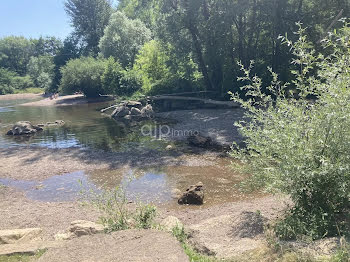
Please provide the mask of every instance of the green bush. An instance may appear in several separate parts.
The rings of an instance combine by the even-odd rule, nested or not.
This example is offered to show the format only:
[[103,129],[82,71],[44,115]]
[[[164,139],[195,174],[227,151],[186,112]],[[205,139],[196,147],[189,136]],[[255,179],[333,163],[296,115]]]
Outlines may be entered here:
[[102,76],[102,81],[103,89],[107,91],[110,94],[114,94],[118,96],[130,96],[141,88],[141,80],[140,76],[137,72],[133,70],[123,69],[119,62],[115,61],[113,57],[110,57],[106,65],[104,72]]
[[[273,80],[271,85],[267,89],[269,93],[263,92],[261,79],[256,76],[250,76],[251,67],[243,70],[246,76],[239,78],[246,84],[241,89],[246,92],[248,99],[242,99],[238,93],[232,95],[233,100],[240,103],[246,111],[246,119],[236,124],[242,136],[246,138],[246,148],[240,148],[234,144],[232,155],[240,160],[241,165],[236,165],[237,169],[246,174],[251,174],[250,185],[256,188],[263,188],[269,192],[281,192],[289,195],[294,204],[293,208],[288,212],[285,220],[277,224],[276,231],[281,237],[292,238],[305,235],[314,239],[342,234],[347,231],[345,222],[349,209],[350,183],[350,74],[350,51],[349,44],[350,30],[347,23],[344,28],[332,35],[323,42],[324,50],[327,55],[317,54],[308,41],[301,26],[298,32],[299,40],[294,43],[285,38],[281,40],[290,47],[295,57],[292,63],[295,67],[294,74],[293,88],[288,84],[283,84],[278,80],[278,76],[270,70]],[[290,90],[297,90],[291,94]]]
[[48,90],[51,87],[53,78],[53,74],[54,66],[53,59],[51,56],[45,55],[46,56],[32,57],[31,57],[29,62],[27,68],[28,73],[33,80],[36,87],[41,88]]
[[13,93],[17,91],[35,87],[33,82],[29,76],[20,76],[16,73],[4,68],[0,68],[0,94],[6,94]]
[[83,92],[86,97],[97,97],[101,94],[106,94],[102,84],[102,76],[104,72],[106,65],[106,60],[102,59],[97,59],[90,57],[85,57],[77,59],[70,60],[65,66],[61,68],[62,79],[61,80],[60,89],[63,93],[67,94],[71,94],[79,91]]

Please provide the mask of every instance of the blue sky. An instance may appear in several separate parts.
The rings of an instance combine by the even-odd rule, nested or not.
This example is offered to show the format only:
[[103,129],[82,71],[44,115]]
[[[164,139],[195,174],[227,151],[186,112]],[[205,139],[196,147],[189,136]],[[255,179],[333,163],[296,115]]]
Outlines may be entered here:
[[59,37],[62,39],[66,37],[72,30],[70,26],[69,19],[64,10],[64,0],[0,0],[0,37],[11,35],[21,35],[27,37],[31,37],[35,38],[41,36],[54,36]]

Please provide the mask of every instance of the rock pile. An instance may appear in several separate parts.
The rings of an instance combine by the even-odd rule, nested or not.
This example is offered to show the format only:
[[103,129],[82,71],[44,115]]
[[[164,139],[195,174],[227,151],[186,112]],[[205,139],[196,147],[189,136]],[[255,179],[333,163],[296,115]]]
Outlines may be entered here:
[[115,119],[117,120],[134,121],[140,121],[150,119],[154,116],[154,112],[152,106],[148,104],[144,106],[141,102],[135,101],[130,101],[122,104],[117,107],[116,108],[113,112],[111,116]]
[[31,135],[43,130],[41,127],[33,125],[28,121],[18,121],[12,128],[12,129],[7,132],[7,135],[15,136],[22,135]]

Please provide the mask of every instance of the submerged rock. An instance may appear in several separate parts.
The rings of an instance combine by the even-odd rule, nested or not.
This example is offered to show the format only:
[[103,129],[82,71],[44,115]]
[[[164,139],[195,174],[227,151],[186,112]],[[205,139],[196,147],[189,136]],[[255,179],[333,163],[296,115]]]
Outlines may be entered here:
[[204,193],[203,184],[200,182],[195,185],[191,185],[183,194],[178,200],[178,203],[181,205],[185,204],[194,205],[202,205],[204,200]]
[[200,134],[195,134],[197,135],[193,135],[189,136],[187,140],[190,145],[198,147],[202,147],[206,148],[212,146],[213,142],[211,138],[209,137],[204,136]]
[[39,126],[32,125],[29,121],[18,121],[12,128],[12,129],[7,132],[7,135],[17,136],[18,135],[31,135],[43,130],[43,128]]

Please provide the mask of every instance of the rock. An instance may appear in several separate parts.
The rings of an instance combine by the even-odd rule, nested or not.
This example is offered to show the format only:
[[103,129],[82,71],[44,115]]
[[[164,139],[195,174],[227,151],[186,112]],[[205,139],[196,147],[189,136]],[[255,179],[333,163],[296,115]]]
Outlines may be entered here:
[[150,104],[146,105],[146,106],[142,108],[141,113],[142,116],[148,118],[150,118],[154,116],[154,112],[152,106]]
[[131,115],[141,115],[141,110],[135,107],[132,107],[130,111]]
[[164,229],[165,230],[169,232],[172,232],[173,228],[177,227],[182,228],[184,227],[183,223],[176,217],[172,216],[168,216],[160,222],[160,224]]
[[183,204],[198,205],[202,205],[204,200],[204,193],[203,184],[200,182],[195,185],[191,185],[183,194],[178,200],[178,203],[182,205]]
[[48,249],[38,260],[38,262],[60,262],[64,261],[85,262],[89,261],[100,262],[120,261],[127,262],[152,262],[156,261],[179,262],[188,262],[189,260],[179,242],[169,233],[155,230],[126,230],[105,234],[99,234],[91,236],[84,236],[67,241],[60,247]]
[[68,231],[64,233],[58,233],[54,236],[55,240],[71,240],[71,239],[85,235],[91,235],[101,233],[105,232],[104,231],[104,227],[101,225],[93,222],[82,220],[76,220],[78,221],[73,221],[68,229]]
[[[216,217],[207,219],[202,221],[198,224],[187,226],[186,231],[189,236],[189,242],[197,251],[210,255],[214,255],[220,259],[228,259],[239,255],[245,252],[259,248],[265,245],[265,239],[262,233],[262,223],[260,223],[266,219],[256,213],[250,212],[243,212],[236,214],[223,215]],[[251,217],[254,221],[250,221]]]
[[168,151],[174,150],[174,146],[170,145],[167,145],[165,149]]
[[130,114],[129,108],[125,106],[121,106],[117,107],[114,111],[113,110],[112,117],[116,118],[120,118],[125,117],[125,116]]
[[61,125],[61,126],[65,124],[65,121],[61,120],[57,120],[56,119],[55,124],[60,125]]
[[128,101],[126,104],[127,107],[132,108],[136,108],[140,110],[142,107],[142,103],[138,101]]
[[36,238],[41,234],[42,230],[43,229],[37,228],[29,228],[25,229],[18,229],[4,230],[0,230],[0,244],[10,244],[27,242]]
[[[0,245],[0,256],[4,256],[19,255],[23,254],[30,255],[35,255],[40,250],[44,250],[49,248],[58,247],[63,244],[61,243],[63,242],[51,241],[42,241],[38,242],[34,241],[36,242],[23,243]],[[7,261],[6,258],[5,261]]]
[[37,133],[38,131],[42,131],[44,129],[40,127],[32,125],[29,121],[19,121],[21,122],[17,122],[12,128],[12,129],[7,132],[7,135],[12,135],[16,136],[17,135],[29,135]]
[[202,135],[198,134],[194,135],[189,136],[187,140],[190,145],[198,147],[210,147],[212,144],[212,139],[210,137],[206,137]]
[[175,188],[176,189],[172,189],[171,192],[171,197],[175,199],[179,199],[181,197],[182,193],[179,189]]
[[93,222],[82,220],[79,220],[71,222],[71,225],[68,231],[79,237],[83,235],[90,235],[104,232],[104,227],[100,224],[95,223]]

